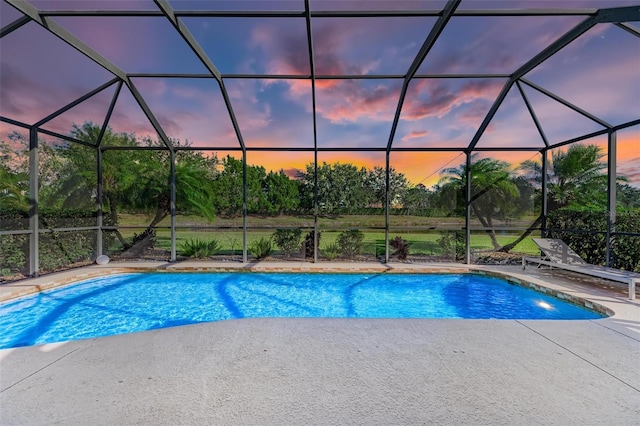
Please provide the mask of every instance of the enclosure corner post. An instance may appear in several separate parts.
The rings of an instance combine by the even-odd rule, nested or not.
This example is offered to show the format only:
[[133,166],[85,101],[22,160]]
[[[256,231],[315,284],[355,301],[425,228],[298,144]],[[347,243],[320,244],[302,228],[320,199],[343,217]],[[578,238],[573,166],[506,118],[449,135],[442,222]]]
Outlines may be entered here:
[[548,237],[547,232],[548,199],[547,187],[548,179],[547,169],[548,165],[548,149],[544,148],[541,153],[541,189],[542,195],[541,199],[542,203],[541,210],[541,236],[544,238]]
[[177,258],[176,253],[176,190],[175,167],[175,153],[173,149],[170,152],[170,219],[171,247],[171,252],[170,261],[175,262]]
[[30,127],[29,152],[29,191],[30,195],[29,210],[29,224],[30,228],[29,253],[29,274],[33,277],[39,276],[39,229],[38,180],[38,165],[39,161],[38,150],[38,127]]
[[318,195],[318,153],[317,148],[314,152],[314,193],[313,191],[314,199],[313,203],[314,205],[314,238],[313,245],[314,243],[313,254],[313,262],[316,263],[318,262],[319,239],[318,232],[318,216],[319,212]]
[[465,263],[470,265],[471,261],[471,253],[470,246],[471,232],[470,225],[471,203],[471,153],[466,151],[465,183]]
[[242,215],[243,219],[243,249],[242,262],[245,263],[248,261],[247,246],[247,156],[246,149],[243,149],[242,154],[242,161],[243,173],[242,175],[243,193]]
[[103,178],[102,151],[100,147],[96,147],[97,171],[97,177],[96,181],[97,189],[96,202],[97,200],[96,223],[97,228],[96,241],[96,257],[103,255],[103,207],[102,203],[103,193],[103,184],[102,182]]
[[613,251],[613,247],[615,244],[616,220],[617,189],[616,185],[617,181],[617,134],[615,130],[610,130],[608,134],[608,161],[607,214],[606,254],[606,266],[611,267],[614,260]]
[[390,154],[387,150],[386,154],[385,189],[385,241],[384,239],[385,247],[385,263],[389,263],[389,233],[390,211],[390,199],[389,195],[390,187]]

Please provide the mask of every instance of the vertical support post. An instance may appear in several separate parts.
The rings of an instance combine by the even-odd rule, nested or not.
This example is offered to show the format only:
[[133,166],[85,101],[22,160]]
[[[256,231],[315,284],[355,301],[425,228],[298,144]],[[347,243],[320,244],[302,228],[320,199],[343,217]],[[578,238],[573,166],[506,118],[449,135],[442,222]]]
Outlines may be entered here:
[[470,248],[471,232],[470,226],[471,204],[471,153],[466,151],[465,183],[465,230],[465,263],[470,265],[471,261],[471,252]]
[[242,262],[245,263],[248,261],[247,248],[247,190],[247,156],[246,151],[247,150],[243,149],[243,173],[242,177],[243,193],[243,204],[242,208],[243,224],[243,251]]
[[317,264],[318,258],[319,241],[318,218],[319,211],[318,194],[318,152],[316,148],[314,151],[314,237],[313,262]]
[[96,243],[96,256],[101,256],[103,253],[103,182],[103,174],[102,155],[103,153],[100,147],[96,147],[97,173],[97,201],[97,217],[96,224],[97,228]]
[[39,274],[39,229],[38,180],[38,165],[39,161],[38,150],[38,127],[30,127],[29,140],[29,190],[30,194],[29,221],[30,230],[29,251],[29,272],[32,277],[37,277]]
[[387,149],[386,154],[385,183],[385,263],[389,263],[389,234],[390,212],[390,198],[389,194],[390,188],[390,153]]
[[176,190],[175,167],[175,152],[172,148],[170,151],[170,223],[171,245],[171,251],[170,262],[175,262],[177,257],[176,254]]
[[314,53],[311,22],[310,5],[310,0],[304,0],[305,10],[306,32],[309,57],[309,61],[311,76],[311,85],[313,128],[314,156],[314,218],[313,241],[313,262],[317,264],[318,258],[319,235],[318,224],[318,205],[317,194],[318,190],[317,183],[317,165],[318,161],[317,138],[316,96],[316,86],[314,58]]
[[607,209],[606,259],[606,266],[611,267],[614,259],[613,252],[613,247],[615,243],[616,221],[617,187],[616,189],[617,177],[617,132],[611,129],[608,133],[608,185],[607,192],[608,196]]
[[547,226],[548,204],[548,190],[547,192],[548,176],[547,170],[548,166],[548,149],[544,149],[541,153],[542,154],[541,165],[541,174],[542,172],[541,181],[541,195],[542,199],[541,214],[542,218],[541,223],[541,236],[546,239],[547,235]]

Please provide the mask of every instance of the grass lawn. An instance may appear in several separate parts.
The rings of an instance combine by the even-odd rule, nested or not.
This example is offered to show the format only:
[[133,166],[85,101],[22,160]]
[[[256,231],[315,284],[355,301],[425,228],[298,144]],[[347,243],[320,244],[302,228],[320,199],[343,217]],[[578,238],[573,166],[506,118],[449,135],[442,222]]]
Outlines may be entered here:
[[[420,254],[430,256],[442,255],[442,250],[438,242],[447,229],[460,229],[463,224],[462,218],[441,218],[406,216],[391,216],[390,239],[398,235],[407,240],[410,247],[410,254]],[[242,218],[216,218],[212,223],[198,217],[176,217],[177,226],[193,226],[176,230],[176,237],[178,250],[183,242],[191,239],[209,240],[216,239],[221,247],[221,254],[241,253],[243,243],[242,226]],[[366,229],[366,227],[384,227],[384,216],[351,215],[334,218],[319,218],[321,236],[320,241],[320,250],[337,241],[339,233],[344,229],[353,228],[361,229],[364,235],[363,254],[375,256],[384,254],[384,229]],[[280,227],[302,227],[302,237],[313,228],[313,217],[296,217],[284,216],[263,218],[251,216],[247,218],[248,227],[261,229],[247,229],[247,246],[262,238],[270,239],[274,231]],[[121,226],[136,226],[141,228],[133,229],[121,229],[122,235],[129,240],[136,233],[142,232],[151,219],[144,215],[122,214],[120,220]],[[490,250],[492,246],[488,235],[481,231],[473,231],[471,238],[471,249],[475,251]],[[540,253],[529,236],[515,247],[512,252],[531,254]],[[169,250],[171,246],[170,230],[159,228],[157,232],[157,246]],[[522,231],[517,229],[507,234],[501,234],[496,237],[501,246],[516,240]],[[197,229],[198,226],[230,227],[238,229]],[[171,224],[167,218],[160,223],[158,227],[167,227]],[[521,221],[524,228],[531,222]],[[406,229],[410,227],[419,227],[419,229]],[[278,248],[274,245],[273,249],[277,252]]]

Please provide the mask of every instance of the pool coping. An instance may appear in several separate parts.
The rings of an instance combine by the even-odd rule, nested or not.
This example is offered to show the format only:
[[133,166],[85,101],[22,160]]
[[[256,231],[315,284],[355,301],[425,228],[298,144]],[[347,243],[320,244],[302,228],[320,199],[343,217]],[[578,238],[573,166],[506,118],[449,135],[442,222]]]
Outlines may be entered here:
[[615,316],[593,320],[527,320],[308,318],[250,318],[202,323],[105,337],[0,350],[0,410],[5,423],[18,424],[206,424],[345,424],[504,424],[523,423],[568,424],[631,424],[637,419],[640,394],[640,365],[634,361],[640,347],[640,301],[629,301],[625,289],[605,286],[602,280],[563,271],[502,265],[334,263],[307,264],[285,263],[238,264],[186,262],[180,264],[133,262],[84,267],[0,286],[3,293],[37,291],[87,278],[125,272],[173,271],[340,272],[398,273],[467,272],[503,277],[594,302],[615,311]]
[[[314,263],[302,262],[256,262],[244,263],[185,261],[176,263],[158,262],[115,262],[105,265],[93,265],[49,274],[36,278],[31,278],[0,285],[0,303],[16,300],[30,295],[68,285],[83,280],[118,274],[160,272],[254,272],[341,273],[420,273],[424,274],[445,273],[472,273],[504,279],[512,284],[531,289],[597,312],[609,318],[621,318],[621,292],[612,287],[607,289],[591,285],[595,282],[607,280],[595,280],[578,276],[570,276],[568,280],[564,271],[553,270],[543,274],[541,270],[522,271],[519,267],[496,265],[475,265],[440,263],[401,263],[329,262]],[[557,280],[559,275],[563,282],[550,282],[549,279]],[[626,300],[632,307],[638,307],[637,303]],[[638,313],[633,313],[632,317],[636,318]]]

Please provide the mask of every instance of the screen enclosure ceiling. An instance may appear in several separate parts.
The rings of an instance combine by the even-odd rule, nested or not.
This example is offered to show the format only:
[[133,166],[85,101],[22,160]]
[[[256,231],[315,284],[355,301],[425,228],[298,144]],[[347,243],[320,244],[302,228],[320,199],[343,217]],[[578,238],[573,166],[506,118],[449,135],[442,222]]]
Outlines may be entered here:
[[123,1],[3,0],[1,4],[0,114],[2,127],[35,127],[68,140],[71,126],[90,121],[117,131],[160,140],[166,149],[321,151],[422,151],[543,150],[640,124],[640,3],[620,0],[520,1],[440,0],[338,1],[316,0],[244,1],[131,0]]

